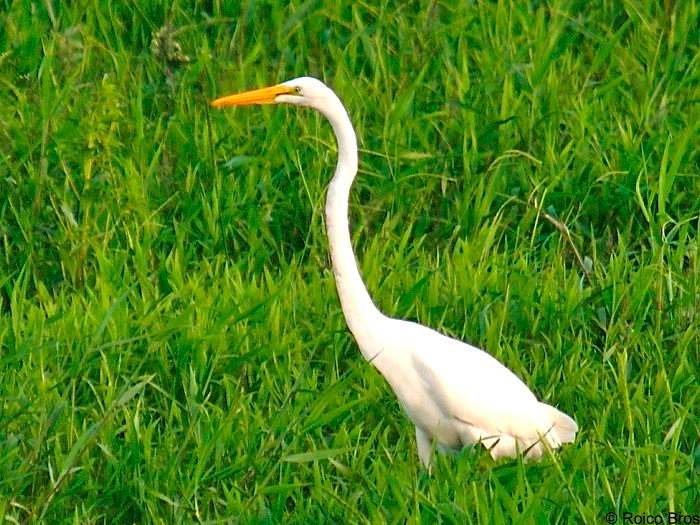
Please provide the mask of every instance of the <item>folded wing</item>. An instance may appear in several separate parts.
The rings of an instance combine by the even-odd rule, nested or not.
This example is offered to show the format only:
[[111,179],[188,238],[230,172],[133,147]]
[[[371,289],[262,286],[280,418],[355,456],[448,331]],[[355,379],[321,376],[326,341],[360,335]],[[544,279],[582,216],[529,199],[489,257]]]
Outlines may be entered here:
[[541,456],[544,451],[543,441],[551,448],[557,448],[563,443],[572,442],[578,429],[574,420],[552,406],[539,402],[532,392],[515,374],[486,352],[432,331],[435,344],[413,349],[413,362],[417,375],[422,379],[425,392],[440,409],[459,436],[462,445],[481,442],[495,458],[525,453],[529,459]]

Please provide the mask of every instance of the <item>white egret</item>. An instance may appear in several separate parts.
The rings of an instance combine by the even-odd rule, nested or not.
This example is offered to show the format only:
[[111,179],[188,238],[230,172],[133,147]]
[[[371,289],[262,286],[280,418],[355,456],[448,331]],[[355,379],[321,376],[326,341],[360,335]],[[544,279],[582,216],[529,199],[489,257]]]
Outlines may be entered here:
[[563,443],[573,442],[578,428],[572,418],[550,405],[540,402],[530,390],[515,374],[486,352],[416,323],[387,317],[374,304],[362,280],[352,248],[348,219],[349,192],[357,172],[358,156],[356,135],[344,106],[332,90],[315,78],[301,77],[274,86],[219,98],[211,103],[216,108],[241,105],[285,103],[313,108],[328,119],[336,135],[338,151],[338,162],[328,189],[325,209],[327,234],[337,290],[346,321],[365,359],[377,368],[390,385],[403,408],[415,425],[418,455],[424,466],[430,468],[433,443],[441,450],[455,450],[479,442],[487,448],[493,458],[523,454],[529,459],[541,457],[546,448],[556,449]]

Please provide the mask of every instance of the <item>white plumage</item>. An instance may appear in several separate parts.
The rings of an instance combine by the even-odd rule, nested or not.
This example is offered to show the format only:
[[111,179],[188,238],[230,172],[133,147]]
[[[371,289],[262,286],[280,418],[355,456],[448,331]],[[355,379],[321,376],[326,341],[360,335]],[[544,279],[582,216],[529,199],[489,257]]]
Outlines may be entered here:
[[345,319],[363,355],[387,380],[406,413],[416,426],[416,437],[419,456],[426,468],[430,466],[433,443],[440,449],[458,449],[479,442],[488,449],[493,458],[523,454],[530,459],[540,458],[546,447],[556,449],[564,443],[573,442],[578,428],[575,420],[555,408],[539,401],[525,384],[507,368],[486,352],[415,323],[386,317],[374,305],[362,281],[352,249],[348,221],[348,196],[358,165],[356,136],[344,107],[334,92],[316,78],[302,77],[275,86],[220,98],[212,103],[216,107],[253,104],[286,103],[311,107],[324,115],[332,125],[338,144],[338,162],[328,190],[326,205],[326,225],[335,280]]

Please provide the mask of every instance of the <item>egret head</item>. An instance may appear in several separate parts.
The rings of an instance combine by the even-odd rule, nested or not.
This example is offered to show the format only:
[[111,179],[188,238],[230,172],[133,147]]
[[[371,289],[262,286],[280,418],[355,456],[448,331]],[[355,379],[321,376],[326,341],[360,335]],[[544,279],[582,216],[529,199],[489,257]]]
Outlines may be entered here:
[[320,80],[310,77],[300,77],[273,86],[218,98],[212,102],[212,106],[218,108],[240,105],[285,103],[319,108],[329,96],[334,96],[332,91]]

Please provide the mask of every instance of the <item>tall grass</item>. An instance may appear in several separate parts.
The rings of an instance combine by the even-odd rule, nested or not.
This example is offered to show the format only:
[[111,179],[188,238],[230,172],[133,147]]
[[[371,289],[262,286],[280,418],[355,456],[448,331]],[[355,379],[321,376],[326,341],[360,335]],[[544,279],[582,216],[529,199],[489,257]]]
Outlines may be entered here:
[[[602,523],[607,512],[700,514],[699,328],[700,272],[698,237],[700,190],[700,5],[696,2],[535,2],[325,3],[207,2],[33,2],[4,0],[0,7],[0,517],[11,523],[374,522],[483,523]],[[526,381],[539,397],[574,415],[582,429],[575,444],[539,463],[494,462],[480,449],[441,459],[431,477],[419,467],[411,425],[381,377],[362,359],[344,324],[329,267],[322,215],[324,189],[336,158],[330,127],[316,113],[274,106],[212,113],[207,101],[229,92],[273,83],[304,74],[321,77],[337,91],[348,108],[361,140],[361,172],[351,197],[353,240],[368,288],[386,314],[416,320],[487,349]]]

